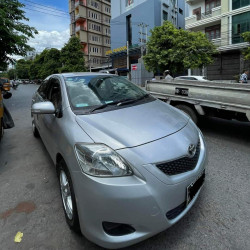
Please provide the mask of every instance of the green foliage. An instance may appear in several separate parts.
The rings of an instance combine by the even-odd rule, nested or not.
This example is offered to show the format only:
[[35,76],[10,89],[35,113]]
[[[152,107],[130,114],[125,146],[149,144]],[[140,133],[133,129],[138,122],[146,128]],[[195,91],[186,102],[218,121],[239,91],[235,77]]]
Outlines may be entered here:
[[45,49],[41,54],[36,56],[36,57],[30,66],[29,72],[31,80],[32,79],[43,79],[52,74],[55,74],[60,72],[61,64],[60,60],[61,56],[61,52],[57,49],[54,48],[50,49]]
[[15,62],[10,56],[15,55],[25,56],[27,51],[33,50],[27,43],[28,39],[32,37],[34,33],[37,33],[36,29],[27,25],[21,22],[24,21],[28,21],[24,14],[25,12],[21,8],[25,6],[17,0],[0,0],[0,67],[4,67],[10,62]]
[[82,46],[79,38],[75,37],[71,37],[67,44],[62,48],[61,53],[61,60],[63,67],[61,68],[61,72],[82,72],[86,71],[85,67],[84,54],[82,50]]
[[213,55],[217,54],[216,48],[206,37],[204,33],[200,32],[193,32],[187,31],[180,29],[175,28],[173,24],[166,21],[162,26],[156,27],[151,31],[152,34],[147,44],[148,51],[147,55],[143,57],[147,70],[155,73],[159,72],[163,72],[167,69],[174,73],[182,72],[187,69],[191,68],[192,69],[199,68],[211,64],[213,61]]
[[15,69],[11,69],[6,73],[8,74],[8,78],[11,79],[15,79],[16,75],[17,77],[16,70]]
[[[246,60],[250,60],[250,46],[247,47],[249,48],[246,48],[243,52],[244,55]],[[244,39],[244,41],[250,43],[250,31],[243,33],[242,36]]]
[[29,79],[29,70],[31,63],[31,61],[26,61],[23,59],[21,59],[17,61],[16,68],[17,77],[21,79]]

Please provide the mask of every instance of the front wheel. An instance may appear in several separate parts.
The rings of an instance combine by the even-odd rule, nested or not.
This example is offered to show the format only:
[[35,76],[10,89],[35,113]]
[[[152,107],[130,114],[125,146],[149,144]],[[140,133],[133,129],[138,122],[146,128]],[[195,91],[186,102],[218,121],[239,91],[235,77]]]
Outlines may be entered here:
[[57,171],[59,180],[61,196],[63,205],[64,213],[65,213],[66,221],[71,230],[76,231],[74,232],[80,233],[80,229],[78,215],[75,196],[74,190],[70,174],[67,167],[65,162],[62,159],[58,164],[58,166]]
[[198,122],[198,116],[194,110],[190,107],[185,105],[176,105],[175,107],[181,110],[185,113],[192,119],[195,124],[199,123]]

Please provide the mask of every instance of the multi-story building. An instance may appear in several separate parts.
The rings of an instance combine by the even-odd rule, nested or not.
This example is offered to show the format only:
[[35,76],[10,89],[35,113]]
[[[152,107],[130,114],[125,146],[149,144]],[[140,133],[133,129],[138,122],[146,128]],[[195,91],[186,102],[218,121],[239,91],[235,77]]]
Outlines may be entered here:
[[185,28],[192,31],[200,31],[205,33],[208,39],[210,39],[218,48],[219,54],[215,57],[215,61],[213,65],[207,67],[207,75],[210,80],[233,80],[235,76],[241,73],[245,67],[249,67],[247,63],[243,60],[243,56],[241,50],[249,45],[243,41],[241,34],[247,31],[250,31],[250,0],[185,0],[189,5],[189,16],[185,19],[186,23]]
[[[147,32],[149,36],[149,30],[157,26],[162,25],[165,20],[171,21],[177,28],[184,28],[185,24],[185,1],[181,0],[113,0],[112,3],[111,35],[111,45],[112,49],[120,47],[126,45],[127,40],[130,45],[144,43]],[[144,26],[143,30],[141,31],[141,24]],[[142,37],[139,32],[144,32]]]
[[182,0],[112,0],[111,39],[111,45],[112,51],[107,52],[112,60],[113,67],[125,72],[129,70],[127,66],[127,41],[129,46],[129,65],[132,64],[138,63],[138,59],[145,53],[145,45],[150,34],[150,30],[157,26],[161,26],[163,22],[167,20],[173,23],[178,28],[184,28],[185,24],[185,19],[186,3]]
[[107,60],[106,53],[111,48],[110,31],[111,9],[111,0],[69,0],[69,10],[71,18],[70,31],[70,35],[79,37],[82,42],[85,60],[86,65],[91,68],[96,67],[102,67]]

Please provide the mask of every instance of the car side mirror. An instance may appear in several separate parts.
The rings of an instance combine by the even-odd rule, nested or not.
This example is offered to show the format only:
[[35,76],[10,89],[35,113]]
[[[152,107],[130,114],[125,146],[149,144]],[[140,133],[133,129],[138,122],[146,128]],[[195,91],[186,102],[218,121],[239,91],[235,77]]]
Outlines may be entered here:
[[49,102],[41,102],[33,104],[31,110],[32,114],[55,114],[55,108],[53,104],[54,103],[47,101]]

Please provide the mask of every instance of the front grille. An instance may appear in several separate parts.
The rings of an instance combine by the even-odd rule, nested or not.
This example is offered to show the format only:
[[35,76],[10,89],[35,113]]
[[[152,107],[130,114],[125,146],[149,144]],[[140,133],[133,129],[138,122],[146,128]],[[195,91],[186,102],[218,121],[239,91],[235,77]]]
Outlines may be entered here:
[[167,175],[175,175],[187,172],[193,170],[196,166],[199,158],[200,152],[200,141],[199,141],[196,147],[196,151],[195,155],[191,158],[187,157],[185,157],[169,162],[158,164],[156,165],[161,171]]
[[170,220],[174,219],[175,218],[180,214],[183,212],[186,207],[186,202],[184,202],[175,208],[171,210],[166,213],[166,217]]

